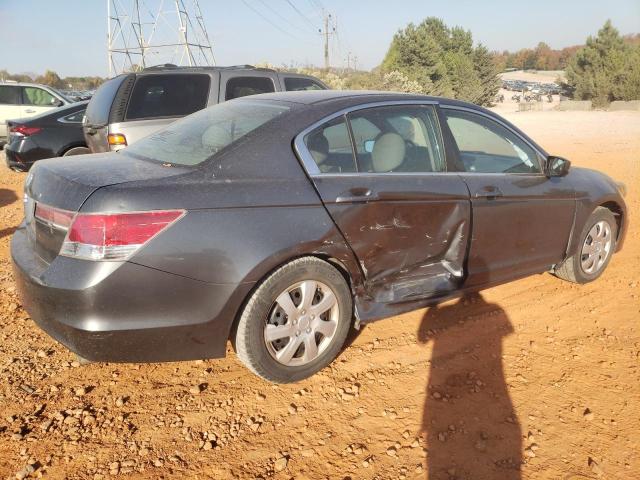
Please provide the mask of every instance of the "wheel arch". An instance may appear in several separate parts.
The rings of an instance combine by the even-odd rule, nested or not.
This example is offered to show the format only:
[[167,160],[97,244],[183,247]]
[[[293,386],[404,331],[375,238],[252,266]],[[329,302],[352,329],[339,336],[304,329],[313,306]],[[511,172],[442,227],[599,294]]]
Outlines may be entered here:
[[[285,260],[281,261],[264,272],[258,281],[256,282],[245,296],[235,314],[230,326],[227,338],[232,344],[235,350],[235,338],[239,320],[247,304],[255,292],[266,279],[280,268],[292,262],[301,258],[314,257],[326,262],[338,270],[347,283],[351,292],[354,297],[361,291],[362,286],[357,284],[351,271],[345,262],[326,252],[311,252],[307,253],[299,253],[289,257]],[[352,316],[354,315],[356,302],[354,300]]]

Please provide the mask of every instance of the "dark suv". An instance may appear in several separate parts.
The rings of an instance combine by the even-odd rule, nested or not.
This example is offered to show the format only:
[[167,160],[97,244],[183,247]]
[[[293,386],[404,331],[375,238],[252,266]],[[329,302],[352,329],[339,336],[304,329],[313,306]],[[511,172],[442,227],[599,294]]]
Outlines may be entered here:
[[299,74],[278,72],[274,70],[247,65],[228,67],[177,67],[170,64],[145,69],[140,72],[120,75],[106,82],[98,89],[88,105],[83,127],[87,144],[92,152],[116,151],[164,127],[175,120],[212,105],[243,96],[280,91],[324,90],[329,88],[315,77]]

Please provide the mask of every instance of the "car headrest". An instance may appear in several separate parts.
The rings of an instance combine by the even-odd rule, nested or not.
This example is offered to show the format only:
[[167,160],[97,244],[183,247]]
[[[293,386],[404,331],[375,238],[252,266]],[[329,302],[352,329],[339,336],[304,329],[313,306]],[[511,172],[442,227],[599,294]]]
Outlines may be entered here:
[[318,132],[310,137],[307,142],[307,147],[315,161],[318,165],[322,164],[327,159],[329,151],[329,143],[323,132]]
[[389,172],[395,169],[403,163],[406,151],[405,141],[399,134],[390,132],[380,136],[375,142],[372,153],[372,164],[374,172],[380,173],[385,172]]

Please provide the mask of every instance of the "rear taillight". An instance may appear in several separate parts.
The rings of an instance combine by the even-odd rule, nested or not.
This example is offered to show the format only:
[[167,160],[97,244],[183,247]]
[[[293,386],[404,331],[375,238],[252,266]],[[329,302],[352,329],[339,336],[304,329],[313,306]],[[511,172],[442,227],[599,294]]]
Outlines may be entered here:
[[72,223],[75,212],[60,209],[52,207],[39,203],[36,206],[34,214],[35,218],[47,224],[57,228],[67,230]]
[[77,214],[73,220],[61,248],[60,255],[87,260],[125,260],[145,244],[184,215],[185,210],[172,210],[168,211],[156,211],[110,214]]
[[9,133],[16,136],[29,136],[40,132],[43,128],[35,127],[31,127],[24,125],[16,125],[9,128]]

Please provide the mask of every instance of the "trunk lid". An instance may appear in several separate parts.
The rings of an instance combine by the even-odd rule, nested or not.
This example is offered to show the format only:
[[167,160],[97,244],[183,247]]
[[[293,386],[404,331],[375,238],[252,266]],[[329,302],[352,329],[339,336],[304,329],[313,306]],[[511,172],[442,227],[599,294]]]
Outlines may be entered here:
[[74,214],[79,211],[89,196],[99,188],[128,182],[159,179],[183,174],[191,170],[184,168],[168,168],[159,163],[141,160],[115,153],[106,153],[88,155],[74,156],[37,162],[31,170],[25,184],[25,221],[32,246],[43,260],[50,262],[58,255],[68,228],[54,221],[36,217],[37,205],[52,207]]

